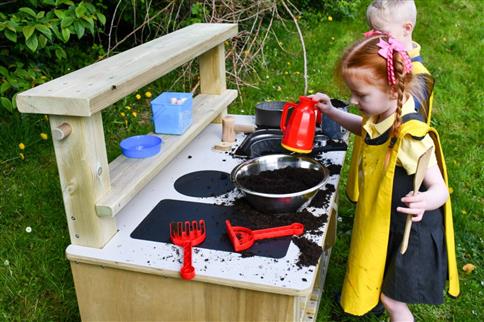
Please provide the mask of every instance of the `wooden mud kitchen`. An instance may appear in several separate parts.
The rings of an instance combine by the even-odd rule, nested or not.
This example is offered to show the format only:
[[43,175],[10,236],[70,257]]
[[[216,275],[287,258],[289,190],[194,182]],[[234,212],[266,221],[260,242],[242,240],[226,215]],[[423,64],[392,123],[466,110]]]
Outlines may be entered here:
[[[316,266],[297,266],[300,250],[289,236],[256,242],[249,255],[234,252],[224,232],[225,215],[234,211],[229,205],[240,193],[230,185],[227,192],[204,195],[183,192],[177,185],[187,188],[206,184],[212,179],[187,175],[191,173],[204,174],[226,174],[243,161],[230,153],[213,149],[221,140],[222,131],[221,118],[226,115],[228,105],[236,99],[238,92],[226,88],[224,42],[237,35],[237,24],[194,24],[23,92],[16,97],[20,112],[45,114],[49,117],[71,243],[65,251],[71,266],[81,318],[85,321],[158,321],[204,320],[209,321],[311,321],[316,319],[330,254],[336,234],[339,170],[344,161],[345,151],[331,151],[321,154],[320,161],[338,168],[327,180],[321,191],[331,186],[325,205],[305,208],[315,216],[327,216],[327,221],[315,232],[305,232],[304,236],[322,247],[324,252]],[[162,139],[161,152],[154,156],[140,159],[127,158],[122,154],[108,164],[101,111],[194,58],[198,58],[200,74],[200,93],[193,98],[192,124],[183,135],[156,135]],[[206,241],[193,248],[193,264],[197,275],[191,280],[181,279],[179,274],[184,250],[169,241],[169,222],[191,220],[204,217],[206,224]],[[242,125],[254,125],[254,116],[234,115],[235,123]],[[232,152],[248,135],[238,131]]]

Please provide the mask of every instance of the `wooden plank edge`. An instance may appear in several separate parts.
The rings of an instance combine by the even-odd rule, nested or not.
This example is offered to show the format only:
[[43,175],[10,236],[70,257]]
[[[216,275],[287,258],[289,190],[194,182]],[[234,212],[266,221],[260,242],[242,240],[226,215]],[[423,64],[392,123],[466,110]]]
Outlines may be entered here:
[[[106,60],[94,63],[85,67],[35,87],[35,92],[32,93],[34,88],[29,89],[18,94],[16,99],[18,110],[22,113],[59,115],[88,117],[110,106],[126,96],[172,71],[185,63],[194,59],[209,50],[203,42],[196,47],[190,49],[192,53],[183,53],[187,58],[165,70],[161,74],[157,72],[167,62],[163,62],[133,77],[133,78],[140,77],[145,74],[150,74],[150,77],[143,82],[134,87],[126,86],[133,80],[130,79],[120,82],[114,87],[108,87],[92,97],[57,97],[49,96],[49,89],[45,89],[45,95],[40,95],[35,93],[52,82],[61,82],[82,69],[90,68],[94,65],[99,65],[106,64]],[[225,26],[224,30],[212,35],[216,38],[217,45],[237,35],[238,29],[238,24],[216,24]],[[117,95],[114,95],[112,100],[106,101],[99,98],[101,96],[110,95],[113,89],[117,89]],[[50,103],[61,99],[63,106],[70,106],[70,109],[64,109],[60,110],[55,104]],[[122,55],[126,55],[130,51],[147,44],[145,43],[107,59]],[[196,25],[206,25],[204,24],[195,24],[178,30],[172,33],[180,32],[184,29],[189,27],[196,28]]]
[[[75,255],[69,252],[69,247],[81,247],[83,246],[69,245],[65,252],[66,258],[70,261],[76,263],[81,263],[110,268],[129,271],[149,274],[172,278],[181,278],[178,270],[170,270],[153,267],[142,266],[115,261],[93,258],[83,255]],[[192,281],[202,282],[244,289],[284,295],[310,297],[309,289],[300,290],[286,287],[270,286],[250,282],[234,281],[235,280],[221,278],[204,276],[202,273],[198,273]]]
[[[116,189],[113,189],[116,185],[115,179],[111,181],[112,190],[96,201],[96,212],[99,217],[114,217],[145,185],[140,183],[147,177],[149,181],[174,158],[177,154],[180,151],[192,141],[190,140],[183,140],[183,136],[188,137],[198,135],[213,119],[219,115],[220,111],[227,107],[231,103],[235,100],[238,95],[237,90],[227,90],[220,95],[209,95],[212,96],[219,96],[220,100],[220,105],[218,109],[212,111],[212,113],[205,115],[198,127],[190,127],[171,147],[165,147],[165,149],[169,149],[171,151],[165,151],[169,156],[161,154],[159,155],[160,161],[155,167],[148,169],[146,174],[134,178],[136,181],[128,193],[119,194]],[[128,187],[122,187],[125,192]],[[113,174],[110,178],[116,178]],[[110,165],[113,163],[117,160],[113,160]]]

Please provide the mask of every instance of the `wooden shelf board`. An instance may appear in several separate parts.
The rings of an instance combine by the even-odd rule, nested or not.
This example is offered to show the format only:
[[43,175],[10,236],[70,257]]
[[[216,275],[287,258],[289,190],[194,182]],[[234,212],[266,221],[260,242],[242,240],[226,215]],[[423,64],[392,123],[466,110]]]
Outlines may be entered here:
[[148,182],[181,151],[194,138],[214,119],[237,97],[237,90],[226,90],[220,95],[201,94],[193,98],[193,105],[192,124],[183,135],[178,136],[172,135],[157,135],[162,138],[163,142],[160,154],[146,159],[130,159],[120,155],[109,164],[111,184],[111,191],[96,201],[96,211],[99,216],[115,216],[144,186]]
[[17,104],[19,112],[75,116],[90,116],[157,79],[183,64],[188,62],[236,35],[237,31],[237,24],[194,24],[123,52],[23,92],[17,95]]

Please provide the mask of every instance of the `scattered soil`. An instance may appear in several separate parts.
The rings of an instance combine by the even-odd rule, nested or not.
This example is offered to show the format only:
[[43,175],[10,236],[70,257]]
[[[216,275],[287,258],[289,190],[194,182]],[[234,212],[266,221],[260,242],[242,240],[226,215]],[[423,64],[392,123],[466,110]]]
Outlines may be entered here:
[[302,223],[305,227],[305,231],[309,231],[315,233],[323,224],[327,222],[327,215],[322,215],[319,217],[313,215],[312,213],[305,209],[300,212],[294,213],[268,214],[260,212],[250,206],[244,197],[239,199],[235,200],[233,207],[235,208],[235,218],[239,217],[244,222],[248,222],[248,228],[253,229],[261,229],[292,224],[292,223],[297,222]]
[[281,169],[266,171],[264,171],[256,175],[244,176],[238,178],[238,182],[244,187],[250,190],[264,193],[281,194],[299,192],[313,187],[319,183],[324,179],[323,173],[310,169],[287,167]]
[[339,174],[341,171],[342,166],[341,165],[329,164],[331,165],[327,165],[328,171],[329,169],[330,175],[332,175]]
[[321,247],[312,241],[304,237],[293,237],[292,240],[299,248],[301,252],[297,263],[295,264],[299,267],[309,266],[317,264],[320,257],[323,251]]
[[327,146],[331,146],[333,148],[342,150],[346,150],[348,146],[345,141],[340,140],[336,140],[328,139],[326,143]]
[[335,186],[331,184],[326,184],[325,189],[323,190],[319,190],[318,192],[311,201],[312,202],[308,205],[311,207],[322,208],[324,208],[328,206],[330,197],[335,190]]
[[[250,206],[245,198],[235,199],[233,207],[236,209],[235,218],[239,217],[241,221],[248,222],[247,228],[254,229],[261,229],[286,225],[296,222],[302,223],[305,227],[305,232],[309,232],[314,235],[318,235],[323,233],[319,229],[323,224],[327,222],[327,215],[324,214],[319,217],[313,215],[312,213],[305,209],[302,212],[294,213],[268,214],[260,212]],[[301,252],[297,263],[297,267],[316,265],[322,252],[322,248],[315,243],[304,237],[293,237],[293,240],[299,248]],[[248,250],[242,253],[242,257],[250,257],[255,255]]]
[[[315,170],[305,169],[287,168],[273,171],[265,171],[258,175],[243,177],[238,179],[241,185],[251,190],[260,192],[280,194],[296,192],[308,189],[319,183],[324,177]],[[247,227],[253,229],[261,229],[285,225],[297,222],[304,224],[306,231],[312,234],[320,234],[319,229],[323,224],[327,222],[327,216],[316,217],[306,209],[298,213],[267,214],[258,211],[250,206],[245,198],[235,199],[233,206],[236,210],[236,217],[240,217],[243,222],[248,222]],[[302,267],[316,265],[323,251],[321,247],[314,242],[304,237],[298,237],[294,236],[292,240],[300,248],[300,255],[297,264],[298,267]],[[325,189],[319,190],[316,196],[314,197],[309,206],[317,208],[326,208],[329,203],[329,199],[335,190],[335,186],[327,183]],[[328,140],[326,145],[331,148],[344,150],[347,149],[347,145],[344,141]],[[342,167],[329,162],[323,163],[328,169],[331,175],[340,174]],[[255,255],[248,250],[242,253],[242,257],[250,257]],[[234,158],[236,149],[232,148],[231,152],[226,152]],[[323,153],[318,153],[315,159],[322,159]],[[283,276],[280,280],[284,280]]]

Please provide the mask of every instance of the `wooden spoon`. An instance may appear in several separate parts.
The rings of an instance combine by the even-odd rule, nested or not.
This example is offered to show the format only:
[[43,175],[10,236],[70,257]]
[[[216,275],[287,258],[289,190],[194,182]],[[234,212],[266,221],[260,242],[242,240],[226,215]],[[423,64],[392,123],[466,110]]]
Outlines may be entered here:
[[[426,170],[427,170],[429,161],[432,154],[432,148],[430,148],[422,154],[418,159],[416,172],[414,177],[413,190],[413,195],[417,194],[419,190],[425,176]],[[412,220],[413,216],[410,214],[408,214],[406,220],[404,233],[400,249],[400,254],[405,254],[408,247],[409,238],[412,224]]]

